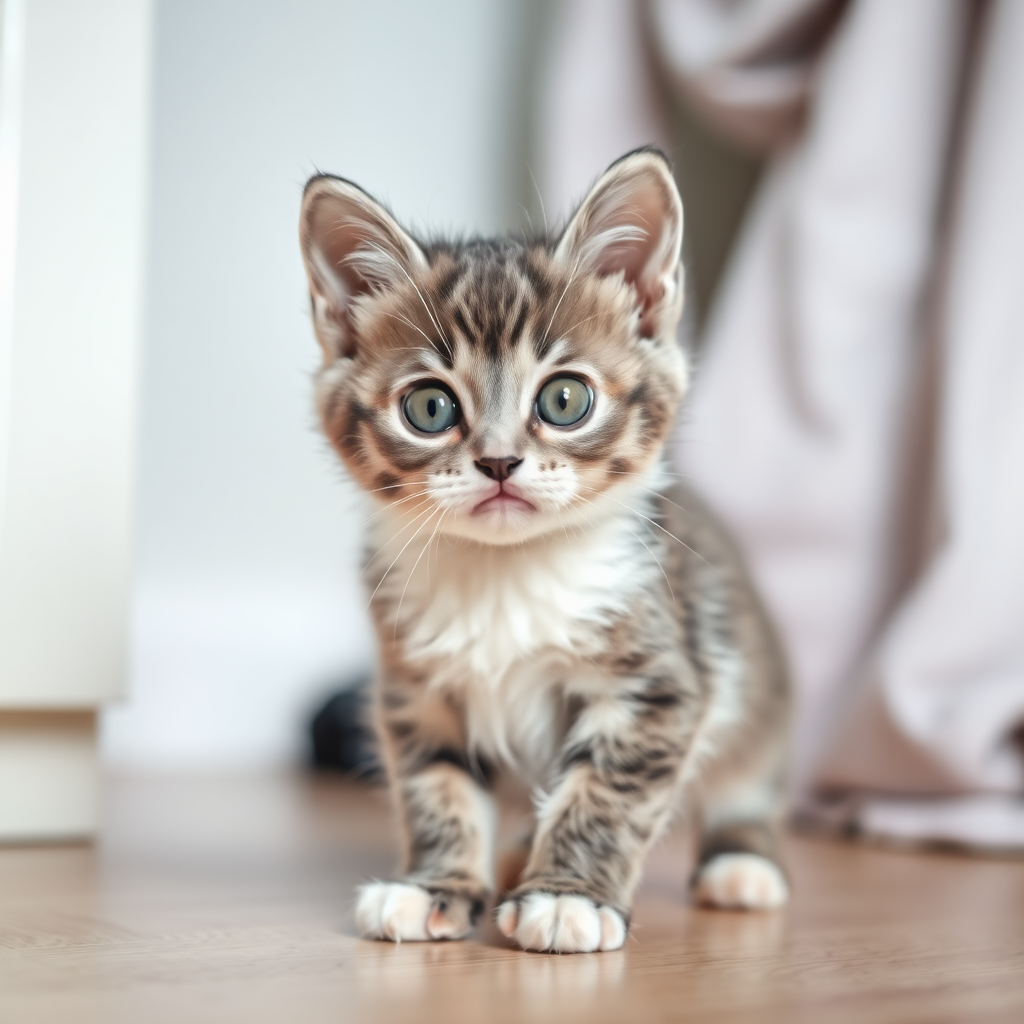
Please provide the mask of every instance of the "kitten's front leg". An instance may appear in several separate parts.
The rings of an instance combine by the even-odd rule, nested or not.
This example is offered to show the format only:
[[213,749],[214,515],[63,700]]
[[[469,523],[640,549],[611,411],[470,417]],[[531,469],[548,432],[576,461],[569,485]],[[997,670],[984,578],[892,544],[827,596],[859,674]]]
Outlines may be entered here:
[[685,704],[682,688],[663,678],[643,681],[588,706],[577,719],[562,755],[558,783],[539,810],[535,843],[521,883],[498,908],[498,928],[526,949],[557,952],[582,952],[617,949],[625,942],[632,899],[647,849],[667,819],[677,791],[696,717]]
[[360,888],[356,909],[357,925],[364,936],[395,941],[419,941],[462,938],[472,930],[488,903],[493,889],[493,804],[477,768],[466,755],[461,724],[454,709],[443,700],[414,685],[393,681],[383,684],[380,737],[388,767],[393,794],[399,807],[406,838],[406,872],[402,881],[393,883],[374,881]]

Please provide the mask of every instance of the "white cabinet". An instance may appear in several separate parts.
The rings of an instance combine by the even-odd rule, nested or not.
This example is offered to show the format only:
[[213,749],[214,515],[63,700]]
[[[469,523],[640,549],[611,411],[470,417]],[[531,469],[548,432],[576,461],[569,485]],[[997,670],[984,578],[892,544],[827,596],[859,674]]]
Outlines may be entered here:
[[2,0],[0,38],[0,839],[87,835],[95,825],[96,789],[95,719],[97,708],[123,691],[132,529],[136,418],[143,297],[147,166],[149,146],[152,4],[146,0]]

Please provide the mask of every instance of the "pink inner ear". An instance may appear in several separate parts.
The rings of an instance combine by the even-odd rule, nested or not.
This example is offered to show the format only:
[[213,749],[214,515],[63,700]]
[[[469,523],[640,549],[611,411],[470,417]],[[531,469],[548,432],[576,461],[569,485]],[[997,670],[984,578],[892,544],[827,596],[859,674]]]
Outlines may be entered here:
[[425,257],[417,244],[382,206],[351,183],[319,175],[309,182],[304,193],[301,220],[301,244],[309,280],[316,332],[328,360],[353,354],[356,347],[353,300],[372,290],[385,290],[405,278],[410,279],[414,270],[427,266]]
[[[598,258],[601,272],[608,273],[623,272],[627,281],[635,285],[648,266],[656,248],[661,244],[664,222],[668,212],[656,186],[637,188],[622,196],[616,197],[613,208],[606,211],[598,211],[594,226],[599,231],[633,230],[634,237],[625,237],[611,240],[606,251]],[[653,274],[659,273],[661,269],[654,269]]]
[[664,277],[677,255],[666,247],[666,231],[672,231],[666,220],[673,217],[672,205],[660,182],[642,179],[614,186],[595,203],[586,231],[597,251],[593,253],[591,266],[600,274],[610,276],[621,273],[625,281],[634,287],[640,304],[640,328],[642,336],[651,337],[658,331],[658,314],[666,293]]
[[[651,255],[652,247],[649,236],[642,239],[625,239],[609,243],[596,260],[594,266],[599,274],[607,276],[622,272],[626,281],[636,286]],[[633,224],[621,224],[622,228],[633,228]],[[648,231],[647,227],[641,230]]]
[[347,261],[349,256],[367,242],[368,234],[364,228],[360,231],[360,225],[339,220],[328,202],[322,202],[315,213],[311,225],[311,234],[323,257],[343,284],[349,297],[368,291],[369,283],[356,267]]
[[657,313],[659,305],[665,297],[665,286],[662,276],[666,269],[656,258],[656,252],[662,241],[661,234],[662,228],[659,221],[653,221],[653,230],[642,221],[638,214],[627,221],[623,219],[618,225],[609,225],[606,230],[613,231],[618,227],[644,232],[643,236],[610,240],[593,262],[594,268],[599,274],[609,276],[621,273],[625,281],[635,289],[640,305],[640,331],[643,337],[653,337],[657,330]]
[[368,197],[327,193],[318,197],[310,209],[308,225],[308,241],[324,264],[324,268],[343,288],[345,301],[374,287],[379,287],[408,274],[412,265],[422,258],[413,241],[405,237],[397,224]]

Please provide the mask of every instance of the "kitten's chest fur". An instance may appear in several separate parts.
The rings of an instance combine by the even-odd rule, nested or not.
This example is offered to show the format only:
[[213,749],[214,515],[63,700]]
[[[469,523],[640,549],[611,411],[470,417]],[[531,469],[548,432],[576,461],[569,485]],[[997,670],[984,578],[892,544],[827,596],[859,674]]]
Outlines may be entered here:
[[606,649],[607,627],[626,612],[640,589],[651,586],[656,569],[649,558],[639,558],[635,524],[613,517],[582,533],[552,536],[518,547],[483,547],[450,540],[435,541],[430,549],[414,544],[395,556],[384,547],[369,567],[369,581],[396,559],[375,597],[374,610],[382,640],[394,644],[401,661],[424,676],[425,685],[446,689],[456,695],[465,708],[468,740],[485,754],[520,763],[545,761],[555,749],[563,725],[564,697],[573,690],[601,685],[595,659]]

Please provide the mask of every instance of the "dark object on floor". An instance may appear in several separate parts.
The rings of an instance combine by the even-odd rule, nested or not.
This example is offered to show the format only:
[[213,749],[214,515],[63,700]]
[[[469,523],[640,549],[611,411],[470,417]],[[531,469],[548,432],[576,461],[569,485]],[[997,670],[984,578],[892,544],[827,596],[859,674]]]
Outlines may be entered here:
[[375,781],[382,778],[383,770],[378,756],[376,739],[370,726],[369,711],[369,680],[362,680],[347,686],[330,697],[316,713],[311,721],[312,763],[315,768],[346,773],[357,779]]

